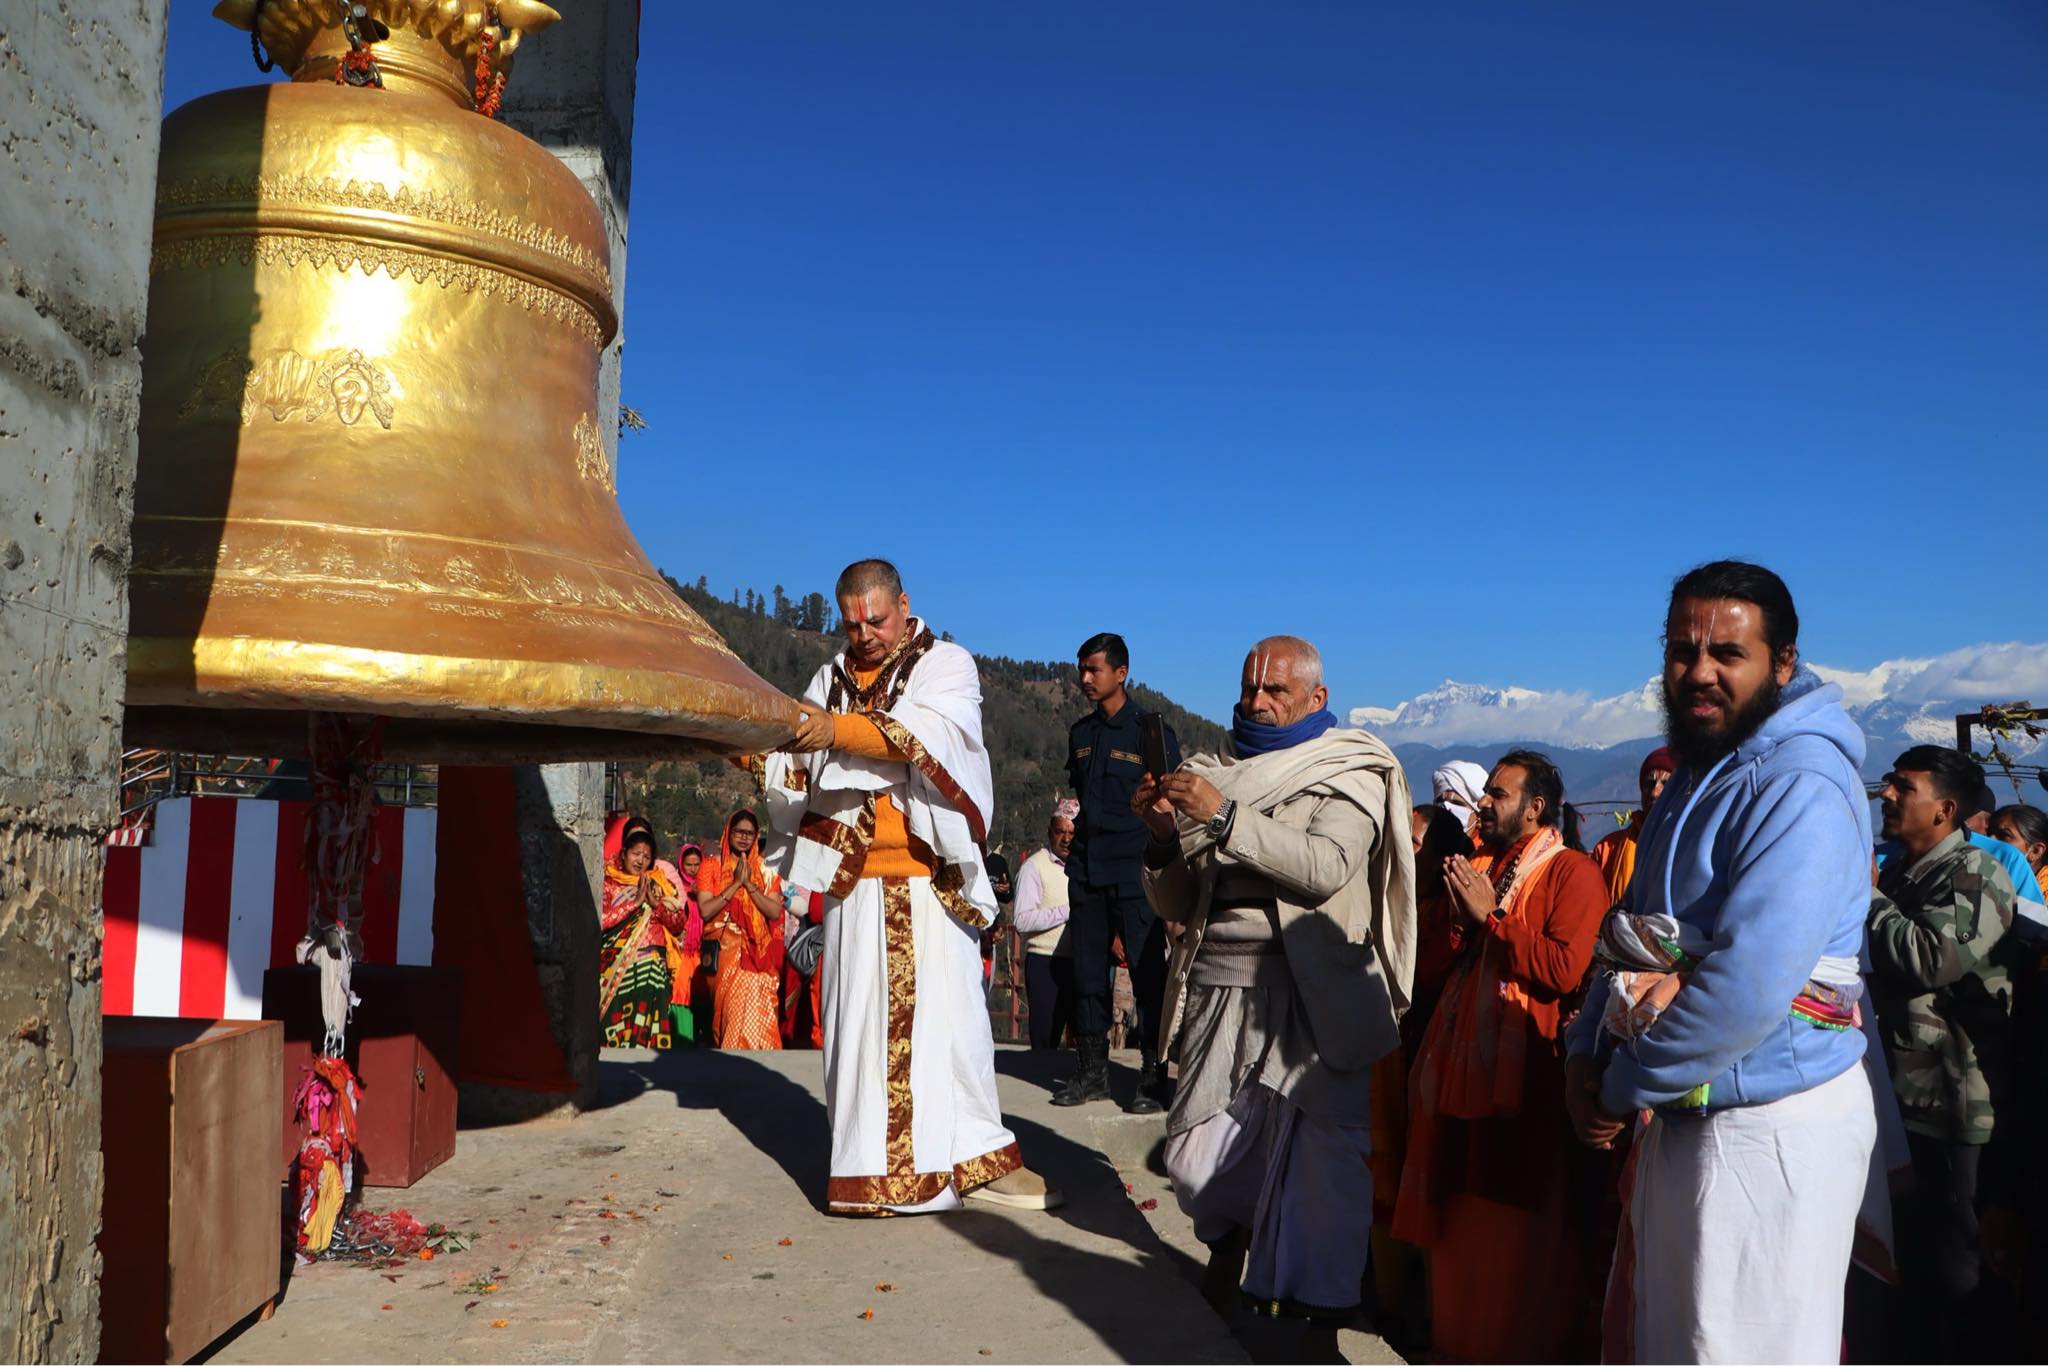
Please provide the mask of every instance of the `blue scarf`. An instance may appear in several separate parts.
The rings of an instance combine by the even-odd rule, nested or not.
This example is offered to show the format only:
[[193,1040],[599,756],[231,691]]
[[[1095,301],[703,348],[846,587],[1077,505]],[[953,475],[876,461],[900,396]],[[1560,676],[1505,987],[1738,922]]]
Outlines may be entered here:
[[1233,708],[1232,739],[1238,758],[1248,758],[1290,748],[1317,738],[1338,724],[1337,719],[1327,708],[1321,709],[1288,726],[1271,726],[1247,717],[1240,708]]

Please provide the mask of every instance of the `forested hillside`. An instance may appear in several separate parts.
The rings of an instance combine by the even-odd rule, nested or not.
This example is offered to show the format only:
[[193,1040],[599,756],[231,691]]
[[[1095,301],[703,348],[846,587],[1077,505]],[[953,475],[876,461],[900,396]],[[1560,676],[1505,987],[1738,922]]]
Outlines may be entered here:
[[[1012,852],[1037,847],[1053,802],[1066,793],[1064,766],[1067,727],[1090,706],[1078,691],[1073,664],[1015,660],[976,654],[983,692],[983,722],[995,777],[996,811],[990,846]],[[822,593],[792,600],[779,585],[770,598],[745,589],[735,600],[720,600],[703,585],[680,584],[669,582],[761,677],[794,697],[837,648],[836,615]],[[685,837],[714,840],[728,812],[756,796],[752,781],[725,763],[663,763],[626,770],[628,805],[653,821],[667,849]],[[1225,740],[1225,729],[1143,686],[1131,690],[1139,705],[1162,713],[1179,734],[1184,753],[1217,752]]]

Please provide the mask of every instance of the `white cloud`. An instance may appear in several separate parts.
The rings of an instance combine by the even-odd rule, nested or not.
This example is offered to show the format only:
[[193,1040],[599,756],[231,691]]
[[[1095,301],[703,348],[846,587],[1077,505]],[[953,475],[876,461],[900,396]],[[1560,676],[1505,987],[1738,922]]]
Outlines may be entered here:
[[1847,671],[1816,665],[1819,675],[1842,684],[1848,705],[1857,706],[1880,700],[1909,705],[1935,701],[1973,703],[2030,700],[2048,706],[2048,643],[2003,643],[1968,646],[1931,659],[1887,661],[1868,671]]
[[[1585,692],[1500,688],[1449,681],[1394,707],[1359,706],[1350,710],[1350,724],[1371,729],[1392,743],[1417,742],[1441,746],[1526,741],[1568,748],[1599,748],[1660,735],[1663,721],[1658,680],[1651,678],[1639,689],[1598,699]],[[1815,665],[1816,673],[1843,686],[1846,704],[1854,711],[1884,703],[1900,708],[2026,699],[2048,706],[2048,642],[1971,645],[1930,659],[1888,661],[1859,672]],[[1952,722],[1945,714],[1921,719],[1944,726],[1952,736]]]

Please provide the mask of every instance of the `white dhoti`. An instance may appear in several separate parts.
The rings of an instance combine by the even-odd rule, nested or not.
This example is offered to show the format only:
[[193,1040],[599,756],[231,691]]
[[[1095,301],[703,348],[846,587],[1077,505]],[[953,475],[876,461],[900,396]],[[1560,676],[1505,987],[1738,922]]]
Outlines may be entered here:
[[1656,1116],[1638,1136],[1628,1213],[1609,1286],[1609,1321],[1632,1341],[1608,1340],[1608,1359],[1649,1362],[1839,1362],[1844,1289],[1877,1128],[1866,1069],[1856,1066],[1815,1088],[1769,1104],[1720,1110],[1703,1117]]
[[836,1214],[923,1213],[958,1208],[963,1194],[1022,1166],[1015,1138],[1002,1122],[997,1095],[992,1036],[981,980],[978,931],[952,917],[934,894],[929,879],[860,879],[843,899],[826,899],[822,995],[826,1103],[832,1139],[827,1209]]

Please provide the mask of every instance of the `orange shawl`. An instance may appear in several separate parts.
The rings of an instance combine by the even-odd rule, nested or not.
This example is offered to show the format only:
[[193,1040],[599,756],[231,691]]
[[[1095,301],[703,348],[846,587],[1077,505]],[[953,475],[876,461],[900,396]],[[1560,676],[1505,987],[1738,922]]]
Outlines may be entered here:
[[[1507,970],[1507,949],[1494,934],[1465,934],[1466,946],[1452,970],[1419,1052],[1415,1103],[1419,1109],[1465,1120],[1517,1115],[1524,1082],[1530,999],[1526,990]],[[1565,847],[1559,829],[1545,826],[1506,859],[1494,884],[1503,920],[1520,922],[1520,893],[1544,863]]]
[[1593,854],[1606,880],[1611,903],[1618,903],[1628,888],[1633,875],[1644,816],[1639,810],[1633,814],[1627,826],[1605,837],[1596,844]]
[[[726,900],[715,931],[721,940],[719,971],[722,975],[729,968],[758,972],[782,972],[782,935],[780,923],[770,923],[748,895],[741,893]],[[735,882],[740,860],[731,847],[732,826],[741,812],[735,812],[727,821],[718,856],[701,860],[698,876],[698,903],[723,894]],[[774,899],[782,896],[781,880],[765,867],[757,841],[745,860],[753,883]]]

